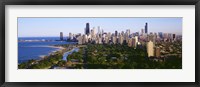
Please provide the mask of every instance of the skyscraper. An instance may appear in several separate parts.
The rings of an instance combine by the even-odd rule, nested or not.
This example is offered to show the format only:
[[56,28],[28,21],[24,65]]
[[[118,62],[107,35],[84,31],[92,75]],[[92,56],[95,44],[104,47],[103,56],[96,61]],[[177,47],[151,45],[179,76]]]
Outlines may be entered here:
[[63,32],[60,32],[60,40],[63,40]]
[[172,36],[173,40],[175,40],[176,36],[176,34],[173,34],[173,38]]
[[148,57],[154,56],[154,45],[152,41],[149,41],[147,44],[147,49]]
[[132,45],[135,49],[136,47],[136,42],[135,38],[132,38]]
[[138,36],[133,37],[135,38],[135,41],[134,46],[137,47],[138,40]]
[[145,23],[145,33],[148,34],[148,23]]
[[83,44],[83,38],[84,37],[80,36],[76,39],[78,40],[78,44]]
[[119,43],[122,45],[124,40],[122,35],[120,33],[119,39]]
[[159,39],[160,37],[162,40],[163,36],[162,32],[158,32]]
[[98,28],[98,34],[101,34],[101,29],[99,25]]
[[90,30],[89,23],[86,23],[86,25],[85,32],[86,30],[85,34],[89,35],[90,34]]
[[145,34],[144,33],[144,29],[141,29],[141,35]]
[[116,30],[115,32],[115,36],[118,36],[118,32]]
[[69,33],[69,37],[70,41],[72,38],[73,40],[72,33]]

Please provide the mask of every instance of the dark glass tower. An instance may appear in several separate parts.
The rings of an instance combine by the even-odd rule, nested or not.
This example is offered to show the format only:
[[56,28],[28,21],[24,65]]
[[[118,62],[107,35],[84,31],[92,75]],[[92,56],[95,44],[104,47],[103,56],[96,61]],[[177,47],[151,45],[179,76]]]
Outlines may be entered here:
[[63,32],[60,32],[60,40],[63,40]]
[[145,32],[147,35],[148,31],[148,23],[146,23],[145,26]]
[[115,36],[118,36],[118,32],[116,30],[115,32]]
[[86,23],[86,27],[85,32],[86,30],[85,34],[89,35],[90,34],[90,30],[89,23]]

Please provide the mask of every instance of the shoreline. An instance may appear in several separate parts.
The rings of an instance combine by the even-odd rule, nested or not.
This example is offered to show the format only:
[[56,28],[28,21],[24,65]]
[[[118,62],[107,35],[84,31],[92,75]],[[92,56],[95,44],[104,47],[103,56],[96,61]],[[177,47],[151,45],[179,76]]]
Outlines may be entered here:
[[[64,62],[64,61],[67,62],[67,58],[64,59],[64,57],[66,57],[65,53],[71,53],[75,51],[72,51],[80,48],[76,46],[78,45],[70,44],[64,44],[66,45],[61,45],[47,46],[53,48],[59,48],[55,50],[48,53],[48,55],[41,55],[40,54],[39,59],[30,59],[25,62],[18,63],[18,67],[21,67],[18,69],[33,69],[30,67],[35,67],[33,68],[39,67],[43,67],[43,69],[45,65],[46,66],[51,67],[47,69],[49,69],[53,67],[57,64],[60,64]],[[52,66],[47,66],[50,64]]]
[[54,48],[59,48],[57,49],[56,49],[48,53],[48,55],[40,55],[39,57],[40,59],[39,60],[47,58],[51,55],[53,55],[57,52],[62,52],[67,49],[62,46],[47,46],[45,47]]
[[30,59],[26,61],[19,63],[18,61],[18,65],[23,64],[21,63],[25,63],[31,60],[34,60],[38,62],[39,61],[43,60],[47,58],[51,55],[53,55],[57,52],[62,52],[66,50],[66,48],[62,46],[58,45],[60,46],[49,45],[51,46],[32,46],[35,47],[41,47],[54,48],[58,48],[50,52],[45,55],[38,55],[38,58],[32,59]]

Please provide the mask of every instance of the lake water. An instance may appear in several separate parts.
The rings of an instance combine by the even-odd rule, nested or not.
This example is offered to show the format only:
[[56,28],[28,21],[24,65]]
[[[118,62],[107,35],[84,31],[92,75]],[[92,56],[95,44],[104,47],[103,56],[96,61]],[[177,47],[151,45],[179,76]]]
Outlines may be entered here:
[[56,48],[51,45],[55,45],[68,44],[73,44],[73,42],[59,41],[55,41],[60,39],[58,38],[60,37],[25,37],[23,37],[18,38],[18,63],[26,62],[27,61],[31,59],[39,59],[42,57],[40,56],[49,55],[51,52],[59,50],[59,48]]
[[73,53],[74,52],[78,52],[79,50],[79,48],[73,48],[73,49],[69,51],[64,53],[63,56],[63,60],[67,61],[67,56]]

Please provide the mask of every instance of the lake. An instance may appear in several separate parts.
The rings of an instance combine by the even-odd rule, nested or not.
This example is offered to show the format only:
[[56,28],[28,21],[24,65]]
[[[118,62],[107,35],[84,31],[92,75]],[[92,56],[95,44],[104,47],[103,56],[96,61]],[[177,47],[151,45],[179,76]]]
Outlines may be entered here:
[[59,37],[21,37],[19,38],[18,39],[18,63],[27,62],[27,61],[32,59],[36,59],[36,60],[41,58],[43,56],[48,55],[52,52],[59,50],[60,50],[60,48],[56,48],[52,46],[55,45],[70,44],[74,44],[75,42],[58,41],[55,40],[59,40]]

